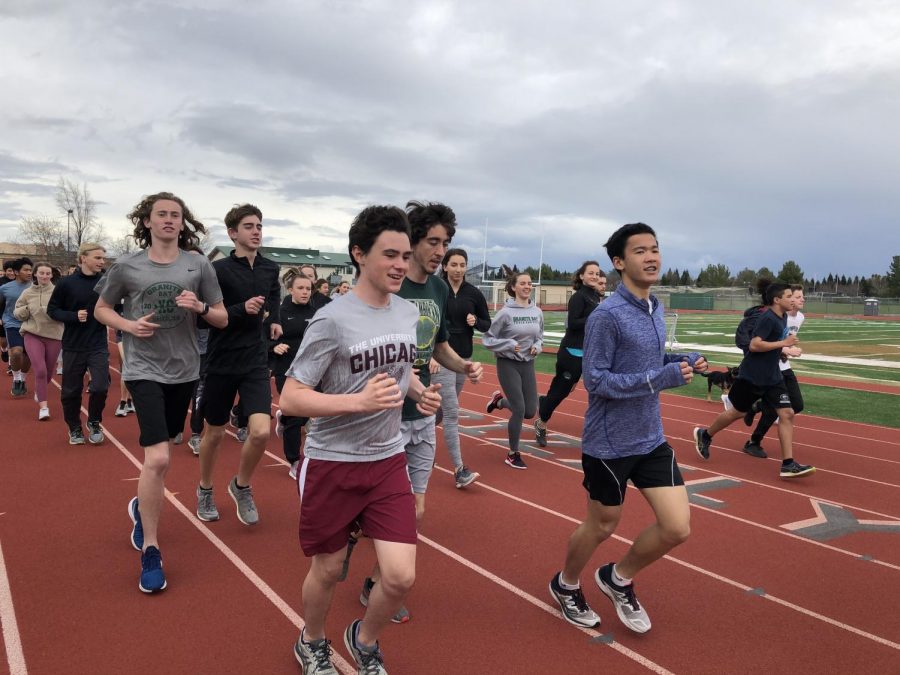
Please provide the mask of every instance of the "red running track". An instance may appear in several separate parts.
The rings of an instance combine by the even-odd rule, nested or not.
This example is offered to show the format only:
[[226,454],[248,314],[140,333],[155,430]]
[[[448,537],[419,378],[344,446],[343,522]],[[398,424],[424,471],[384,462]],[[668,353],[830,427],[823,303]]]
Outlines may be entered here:
[[[583,515],[585,496],[580,484],[578,438],[587,395],[580,386],[551,419],[551,452],[526,457],[528,471],[514,471],[505,466],[505,416],[480,413],[496,384],[484,383],[464,390],[463,450],[466,462],[482,477],[468,490],[454,489],[442,440],[420,536],[417,584],[407,602],[413,620],[387,630],[381,641],[391,673],[498,673],[593,672],[609,668],[622,672],[897,672],[900,668],[900,452],[897,430],[804,416],[797,419],[796,456],[819,467],[817,474],[796,483],[777,479],[777,460],[756,460],[740,452],[747,428],[734,426],[716,437],[710,462],[701,462],[692,448],[691,427],[708,424],[720,408],[697,399],[663,395],[664,424],[694,495],[691,539],[638,576],[637,590],[653,621],[653,629],[642,637],[625,630],[587,572],[582,580],[589,601],[604,621],[597,631],[581,631],[562,621],[547,593],[547,582],[561,564],[569,534]],[[33,401],[0,399],[4,434],[0,454],[0,616],[6,657],[0,663],[13,673],[299,672],[290,649],[303,622],[299,588],[308,566],[296,542],[298,499],[274,437],[253,481],[262,522],[255,529],[240,525],[223,488],[237,466],[238,442],[226,439],[217,468],[219,523],[202,523],[193,516],[198,466],[186,445],[174,447],[162,527],[162,547],[169,589],[153,597],[137,591],[139,558],[128,542],[130,525],[125,506],[134,493],[140,455],[134,418],[106,417],[107,442],[101,446],[68,447],[58,401],[51,402],[52,421],[37,423]],[[372,548],[364,542],[355,551],[349,580],[338,587],[328,625],[342,672],[350,672],[340,637],[342,629],[362,612],[356,596],[373,560]],[[618,532],[600,547],[589,569],[619,557],[652,516],[642,497],[632,488]],[[811,538],[824,519],[834,525],[824,538]],[[526,426],[523,452],[538,452]],[[539,375],[542,391],[550,379]],[[493,367],[486,378],[497,383]]]

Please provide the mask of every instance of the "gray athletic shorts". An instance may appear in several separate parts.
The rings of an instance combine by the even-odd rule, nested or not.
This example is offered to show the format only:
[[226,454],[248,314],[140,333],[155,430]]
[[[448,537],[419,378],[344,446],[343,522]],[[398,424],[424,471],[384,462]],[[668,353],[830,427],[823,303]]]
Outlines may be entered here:
[[435,424],[435,416],[429,416],[424,418],[401,422],[401,431],[403,435],[408,471],[413,492],[417,494],[424,494],[434,465],[436,445]]

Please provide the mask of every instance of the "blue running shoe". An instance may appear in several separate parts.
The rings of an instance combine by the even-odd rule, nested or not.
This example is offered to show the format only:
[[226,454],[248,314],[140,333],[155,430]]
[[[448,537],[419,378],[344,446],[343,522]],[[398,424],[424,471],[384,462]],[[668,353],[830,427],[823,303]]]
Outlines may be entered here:
[[161,554],[158,548],[154,546],[148,546],[147,550],[142,553],[141,562],[142,569],[140,579],[139,587],[142,592],[147,593],[153,593],[165,589],[167,584],[165,578],[162,567],[161,558]]
[[138,551],[142,551],[144,539],[141,518],[138,506],[138,498],[134,496],[128,505],[128,513],[133,523],[133,527],[130,538],[132,546]]

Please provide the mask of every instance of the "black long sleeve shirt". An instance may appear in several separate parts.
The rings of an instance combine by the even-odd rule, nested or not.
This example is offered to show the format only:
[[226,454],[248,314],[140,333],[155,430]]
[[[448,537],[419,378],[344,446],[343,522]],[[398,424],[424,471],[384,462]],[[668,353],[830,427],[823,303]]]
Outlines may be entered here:
[[[97,350],[108,350],[106,326],[97,321],[94,315],[95,306],[99,298],[94,289],[103,274],[85,275],[79,268],[73,273],[60,279],[56,284],[48,304],[48,315],[54,320],[64,323],[62,345],[63,351],[90,352]],[[79,322],[77,314],[80,310],[87,310],[87,321]]]
[[587,286],[581,286],[569,300],[565,334],[560,344],[560,348],[583,349],[583,343],[586,323],[587,319],[602,299],[599,293]]
[[[449,335],[448,343],[459,356],[467,359],[471,357],[473,352],[472,342],[475,328],[481,332],[487,331],[492,323],[486,300],[483,294],[474,286],[467,282],[463,281],[457,294],[450,285],[446,311],[447,326]],[[476,318],[475,327],[469,326],[466,320],[467,314],[473,314]]]
[[275,355],[271,361],[273,376],[283,376],[292,364],[304,336],[309,321],[317,310],[309,303],[302,305],[294,304],[290,296],[289,296],[284,298],[280,308],[283,333],[282,337],[270,342],[271,348],[283,343],[290,347],[284,355]]

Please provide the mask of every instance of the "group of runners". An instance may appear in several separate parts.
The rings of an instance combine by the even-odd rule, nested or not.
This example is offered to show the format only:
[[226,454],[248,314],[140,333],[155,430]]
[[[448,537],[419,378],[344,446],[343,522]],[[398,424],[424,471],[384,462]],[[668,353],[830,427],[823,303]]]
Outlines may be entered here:
[[[226,489],[241,522],[251,527],[260,521],[250,482],[272,430],[271,375],[280,395],[276,426],[300,494],[300,546],[311,561],[301,592],[305,625],[292,650],[306,673],[335,673],[326,623],[336,584],[346,577],[350,555],[361,535],[372,541],[378,564],[362,584],[363,618],[348,625],[342,638],[360,673],[386,673],[378,639],[388,624],[409,621],[405,600],[415,581],[417,529],[425,514],[425,496],[435,460],[437,416],[441,419],[458,489],[468,487],[480,477],[462,461],[458,431],[459,395],[466,381],[480,383],[483,366],[471,360],[475,329],[495,356],[501,389],[490,398],[487,412],[509,409],[507,465],[526,469],[519,447],[523,419],[533,419],[537,445],[546,445],[548,420],[582,376],[589,397],[582,438],[583,486],[588,495],[586,517],[570,537],[562,566],[548,586],[567,622],[595,627],[601,620],[588,604],[579,580],[598,546],[616,530],[630,480],[646,499],[656,516],[619,561],[603,565],[592,575],[626,627],[641,634],[651,628],[648,612],[637,600],[633,578],[688,537],[691,528],[688,498],[674,453],[663,434],[658,392],[685,384],[708,367],[703,355],[666,353],[663,307],[650,290],[660,275],[661,259],[656,233],[644,223],[627,224],[613,233],[604,247],[622,283],[604,300],[605,276],[596,260],[579,267],[555,377],[546,396],[538,396],[533,362],[543,346],[543,315],[530,298],[533,284],[528,274],[512,274],[505,286],[510,299],[491,320],[483,295],[465,280],[467,254],[450,246],[457,225],[454,210],[440,203],[410,201],[406,206],[367,206],[349,228],[348,249],[356,274],[355,284],[330,298],[310,270],[292,270],[279,279],[279,266],[262,255],[262,211],[249,203],[233,207],[223,220],[235,250],[211,264],[197,246],[206,229],[177,195],[164,192],[143,198],[129,215],[139,251],[119,257],[104,275],[104,249],[91,243],[80,247],[77,270],[48,290],[37,265],[38,282],[25,304],[36,317],[62,325],[62,401],[70,444],[85,443],[79,414],[85,373],[90,370],[87,442],[103,443],[102,414],[109,385],[107,326],[121,334],[124,354],[122,376],[137,417],[144,457],[136,494],[128,503],[131,543],[141,554],[139,589],[150,594],[167,588],[160,549],[159,523],[172,444],[180,443],[188,408],[193,408],[190,445],[200,460],[196,515],[203,521],[219,520],[213,480],[218,448],[232,417],[246,430],[239,462]],[[784,457],[790,458],[790,406],[798,400],[785,393],[777,353],[794,348],[796,336],[785,335],[784,313],[795,309],[785,290],[774,284],[763,291],[768,304],[741,369],[746,383],[732,388],[731,406],[707,431],[695,430],[698,452],[707,459],[711,436],[731,421],[757,411],[777,416]],[[5,324],[11,362],[18,331]],[[810,471],[782,468],[782,477],[804,475]],[[18,267],[14,283],[31,284]]]

